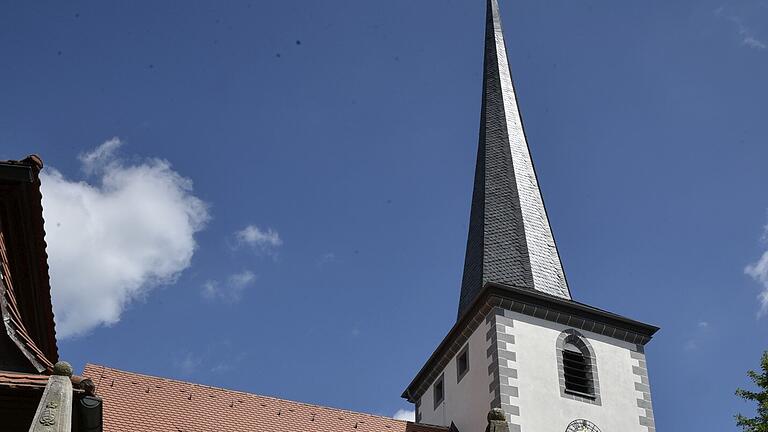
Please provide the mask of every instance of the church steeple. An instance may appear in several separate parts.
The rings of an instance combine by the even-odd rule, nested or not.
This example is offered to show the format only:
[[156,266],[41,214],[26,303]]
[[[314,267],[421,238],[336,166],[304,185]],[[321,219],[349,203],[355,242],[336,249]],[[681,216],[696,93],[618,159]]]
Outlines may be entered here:
[[655,431],[655,427],[644,348],[659,328],[571,300],[530,155],[509,68],[497,0],[487,0],[487,14],[481,123],[468,240],[458,319],[401,396],[415,404],[416,422],[445,426],[454,425],[460,431],[503,429],[515,432],[554,430],[599,430],[597,426],[626,431]]
[[482,109],[479,142],[465,263],[459,307],[460,317],[488,281],[538,291],[570,300],[570,294],[551,230],[526,140],[509,67],[499,12],[498,0],[488,0],[487,7]]

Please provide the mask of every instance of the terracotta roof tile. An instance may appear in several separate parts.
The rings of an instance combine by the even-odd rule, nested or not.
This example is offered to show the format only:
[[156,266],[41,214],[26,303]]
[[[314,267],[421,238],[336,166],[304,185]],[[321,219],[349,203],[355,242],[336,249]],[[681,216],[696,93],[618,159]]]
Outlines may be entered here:
[[49,376],[47,375],[33,374],[28,374],[12,372],[0,371],[0,387],[3,387],[12,389],[21,388],[38,389],[42,390],[46,387]]
[[263,396],[122,371],[103,366],[87,364],[83,375],[92,379],[97,386],[96,393],[104,399],[104,432],[130,431],[135,432],[194,432],[215,430],[219,431],[299,432],[446,432],[448,428],[414,423],[384,417]]

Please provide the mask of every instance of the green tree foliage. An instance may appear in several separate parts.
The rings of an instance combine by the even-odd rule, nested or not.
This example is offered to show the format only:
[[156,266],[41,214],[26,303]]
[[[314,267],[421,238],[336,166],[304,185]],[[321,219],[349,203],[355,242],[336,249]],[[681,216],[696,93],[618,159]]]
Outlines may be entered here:
[[761,373],[751,370],[746,373],[758,388],[758,391],[751,391],[740,389],[736,390],[736,395],[748,401],[754,401],[758,404],[755,417],[749,418],[739,414],[735,415],[737,425],[741,427],[744,432],[768,432],[768,350],[762,354],[761,365]]

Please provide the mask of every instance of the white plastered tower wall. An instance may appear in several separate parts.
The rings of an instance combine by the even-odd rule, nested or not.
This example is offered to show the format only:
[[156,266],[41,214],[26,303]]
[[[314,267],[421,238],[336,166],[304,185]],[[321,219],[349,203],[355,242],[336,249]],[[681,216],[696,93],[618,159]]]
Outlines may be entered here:
[[[490,358],[487,354],[489,346],[486,337],[492,327],[490,321],[486,320],[477,327],[460,350],[468,346],[469,371],[458,381],[457,356],[453,356],[448,363],[440,372],[437,379],[433,381],[421,397],[418,406],[419,417],[417,419],[420,423],[450,426],[453,421],[460,432],[476,430],[481,425],[485,424],[488,411],[492,401],[489,390],[490,381],[489,376]],[[445,393],[443,402],[435,406],[434,391],[435,382],[442,378],[444,385]]]
[[[572,421],[583,418],[597,425],[601,431],[655,432],[647,368],[642,346],[637,344],[583,329],[584,325],[574,327],[501,308],[495,306],[468,338],[470,371],[458,382],[455,356],[437,373],[437,377],[423,394],[418,402],[419,422],[447,426],[454,422],[460,432],[480,430],[490,408],[502,408],[506,414],[511,432],[563,432]],[[596,383],[595,398],[586,398],[563,392],[561,350],[558,344],[564,334],[579,334],[591,348],[594,356],[593,371]],[[434,384],[442,378],[445,393],[443,403],[434,404]]]
[[[649,397],[647,409],[641,405],[636,384],[636,358],[642,349],[635,344],[561,324],[506,310],[498,310],[494,319],[514,334],[514,342],[499,343],[499,352],[514,352],[515,361],[499,360],[502,391],[502,407],[508,415],[510,424],[517,430],[544,432],[563,432],[574,419],[585,419],[595,424],[603,431],[644,432],[651,430],[647,421],[653,418]],[[593,372],[598,383],[595,390],[595,399],[576,396],[564,392],[561,371],[562,348],[558,346],[558,340],[566,332],[576,332],[594,351]],[[509,396],[504,395],[504,385],[514,389]]]

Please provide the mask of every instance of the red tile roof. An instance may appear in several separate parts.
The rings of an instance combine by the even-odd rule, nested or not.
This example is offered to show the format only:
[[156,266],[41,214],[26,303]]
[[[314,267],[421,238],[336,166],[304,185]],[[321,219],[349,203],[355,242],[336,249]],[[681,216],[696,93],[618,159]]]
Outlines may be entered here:
[[385,417],[302,403],[128,372],[97,365],[87,364],[83,375],[96,383],[96,394],[104,399],[104,432],[198,432],[215,430],[225,432],[399,432],[447,432],[448,428],[407,422]]
[[5,174],[0,179],[0,271],[2,278],[0,305],[7,334],[30,361],[38,372],[51,371],[54,363],[58,360],[58,355],[51,301],[43,216],[42,210],[39,173],[44,164],[38,156],[32,155],[21,161],[0,161],[0,166]]
[[49,376],[47,375],[18,373],[12,372],[0,371],[0,387],[12,389],[26,388],[27,389],[36,389],[43,390],[47,384]]

